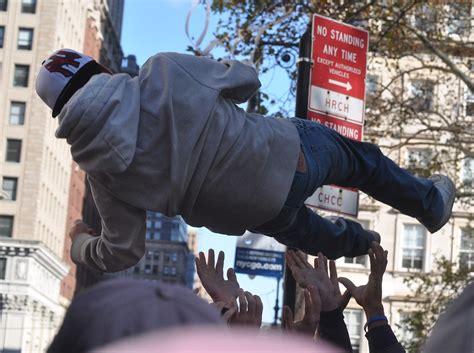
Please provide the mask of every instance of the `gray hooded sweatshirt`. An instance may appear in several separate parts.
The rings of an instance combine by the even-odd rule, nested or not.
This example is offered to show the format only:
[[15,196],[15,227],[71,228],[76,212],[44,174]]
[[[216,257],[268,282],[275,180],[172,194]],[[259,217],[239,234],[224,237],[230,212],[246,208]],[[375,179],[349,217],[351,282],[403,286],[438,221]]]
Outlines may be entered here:
[[102,271],[118,271],[136,264],[145,252],[146,210],[155,211],[171,217],[181,215],[188,224],[198,227],[204,226],[216,232],[233,235],[239,235],[275,217],[282,208],[288,194],[297,164],[300,142],[297,130],[290,121],[246,113],[234,104],[246,102],[261,85],[254,69],[236,61],[219,62],[205,58],[173,53],[160,53],[150,58],[143,66],[138,77],[132,78],[125,74],[93,76],[86,85],[77,91],[61,111],[56,137],[67,139],[73,158],[88,175],[94,199],[102,220],[102,234],[98,237],[82,234],[75,238],[71,251],[72,260]]

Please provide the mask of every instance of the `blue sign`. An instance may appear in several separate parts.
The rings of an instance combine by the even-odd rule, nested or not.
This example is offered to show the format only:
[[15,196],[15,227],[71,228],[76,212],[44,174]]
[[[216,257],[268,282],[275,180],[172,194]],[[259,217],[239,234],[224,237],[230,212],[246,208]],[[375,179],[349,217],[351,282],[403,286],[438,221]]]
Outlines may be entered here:
[[284,252],[257,249],[241,247],[236,247],[236,253],[234,266],[235,272],[253,275],[257,275],[271,277],[282,277],[284,269]]

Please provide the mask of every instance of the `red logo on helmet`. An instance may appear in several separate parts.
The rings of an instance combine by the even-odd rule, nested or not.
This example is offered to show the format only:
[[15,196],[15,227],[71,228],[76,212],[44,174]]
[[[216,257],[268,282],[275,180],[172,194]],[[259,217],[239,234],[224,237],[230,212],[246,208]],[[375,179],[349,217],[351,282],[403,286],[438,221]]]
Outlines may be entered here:
[[68,65],[78,68],[81,64],[75,60],[81,58],[81,55],[76,53],[62,50],[57,52],[57,53],[50,57],[51,61],[44,66],[48,71],[53,72],[58,72],[62,74],[66,77],[72,76],[75,73],[63,66]]

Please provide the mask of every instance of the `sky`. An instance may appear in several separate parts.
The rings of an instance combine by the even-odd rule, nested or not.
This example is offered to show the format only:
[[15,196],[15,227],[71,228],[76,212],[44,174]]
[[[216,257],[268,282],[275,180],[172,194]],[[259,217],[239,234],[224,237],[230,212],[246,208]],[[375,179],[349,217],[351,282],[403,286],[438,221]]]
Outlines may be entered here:
[[[140,66],[151,56],[159,52],[169,51],[186,53],[186,47],[192,44],[185,34],[185,24],[186,18],[192,6],[192,0],[125,0],[124,18],[122,32],[122,48],[125,56],[131,54],[135,55]],[[263,321],[267,323],[273,322],[277,283],[277,279],[258,276],[253,279],[246,275],[238,274],[238,281],[242,288],[260,296],[264,306]],[[221,250],[225,252],[225,269],[233,267],[236,242],[237,237],[215,234],[201,227],[198,231],[198,249],[207,253],[208,248],[213,248],[216,252]],[[264,86],[271,85],[273,94],[279,96],[287,92],[288,83],[285,72],[271,72],[262,81]],[[205,11],[203,7],[199,6],[192,13],[190,24],[190,35],[195,38],[199,37],[204,27]],[[212,35],[217,23],[217,18],[211,15],[209,28],[200,48],[205,48],[212,39]],[[280,307],[282,302],[282,292],[280,283]]]

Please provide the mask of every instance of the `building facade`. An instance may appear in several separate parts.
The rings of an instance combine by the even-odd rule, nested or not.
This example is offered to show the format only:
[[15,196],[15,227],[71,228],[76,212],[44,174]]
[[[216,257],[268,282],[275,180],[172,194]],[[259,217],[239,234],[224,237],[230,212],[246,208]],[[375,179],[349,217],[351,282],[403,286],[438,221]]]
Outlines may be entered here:
[[58,48],[67,47],[78,50],[83,50],[87,11],[87,1],[1,0],[0,5],[0,138],[0,165],[1,187],[9,197],[0,201],[0,261],[2,268],[0,283],[0,321],[0,350],[12,352],[37,352],[45,349],[61,320],[64,310],[60,298],[61,281],[69,269],[63,260],[64,238],[68,208],[72,160],[66,142],[53,137],[58,122],[51,118],[51,112],[37,96],[34,89],[35,78],[44,59]]
[[[93,201],[92,196],[87,184],[85,173],[73,161],[69,190],[68,212],[64,245],[63,258],[69,266],[69,270],[61,285],[61,294],[65,300],[65,305],[71,300],[74,294],[99,281],[101,276],[100,272],[92,270],[84,266],[75,266],[70,257],[71,240],[68,235],[69,231],[75,220],[81,219],[98,233],[101,229],[100,217]],[[123,15],[123,0],[106,1],[102,0],[88,0],[87,5],[87,14],[84,38],[84,47],[82,52],[100,62],[110,67],[116,73],[122,62],[122,52],[119,40]],[[114,13],[110,13],[111,6],[114,6]]]
[[[54,135],[58,122],[51,117],[51,112],[35,93],[34,82],[43,60],[59,48],[69,48],[85,52],[100,61],[107,61],[108,66],[118,72],[122,61],[120,35],[124,0],[80,0],[76,1],[54,0],[0,0],[0,124],[0,172],[2,195],[0,202],[0,350],[11,352],[35,352],[44,351],[61,321],[64,310],[76,288],[74,276],[78,275],[83,286],[96,280],[87,273],[77,274],[69,259],[69,248],[68,229],[74,220],[83,218],[83,214],[88,214],[97,221],[98,217],[91,212],[84,175],[72,162],[69,149],[65,141],[56,139]],[[109,6],[115,10],[109,15]]]
[[[358,220],[364,228],[380,232],[382,247],[388,251],[388,263],[383,282],[383,305],[391,326],[400,341],[407,338],[412,334],[402,329],[403,318],[416,308],[417,302],[406,297],[414,294],[404,281],[412,274],[437,272],[436,261],[442,257],[474,272],[474,206],[472,197],[474,190],[474,159],[471,154],[474,142],[472,137],[458,144],[457,139],[462,133],[450,129],[456,124],[471,130],[474,123],[474,92],[469,92],[460,78],[448,70],[434,74],[429,67],[443,67],[444,63],[430,52],[420,47],[416,55],[408,55],[395,63],[388,58],[369,53],[369,61],[366,83],[367,109],[376,109],[377,103],[372,100],[390,99],[389,95],[396,91],[396,100],[400,106],[399,114],[409,112],[414,119],[401,125],[395,117],[388,115],[379,118],[386,119],[387,128],[397,132],[389,138],[373,134],[369,127],[365,133],[365,140],[371,140],[382,146],[383,152],[398,164],[416,175],[425,177],[431,174],[433,168],[451,177],[458,186],[458,194],[450,221],[438,232],[431,234],[416,220],[361,193]],[[362,308],[352,298],[345,312],[345,320],[355,352],[369,352],[368,346],[363,327],[366,321]],[[357,286],[367,283],[370,266],[368,255],[355,258],[342,258],[337,260],[338,276],[350,278]],[[467,2],[469,15],[467,22],[458,16],[440,30],[450,32],[448,36],[452,41],[473,41],[474,33],[472,26],[472,8]],[[470,79],[474,78],[474,58],[471,51],[457,50],[448,53],[454,65],[462,69]],[[413,17],[413,25],[421,31],[434,23],[421,21],[427,16]],[[406,72],[396,78],[395,64]],[[382,89],[389,86],[392,92]],[[427,298],[416,298],[423,301]]]
[[187,226],[183,219],[179,216],[173,218],[169,218],[155,212],[147,212],[146,249],[145,254],[141,260],[133,267],[115,274],[109,274],[105,277],[121,276],[151,280],[158,280],[168,283],[184,285],[192,289],[194,282],[194,255],[188,246],[188,239]]

